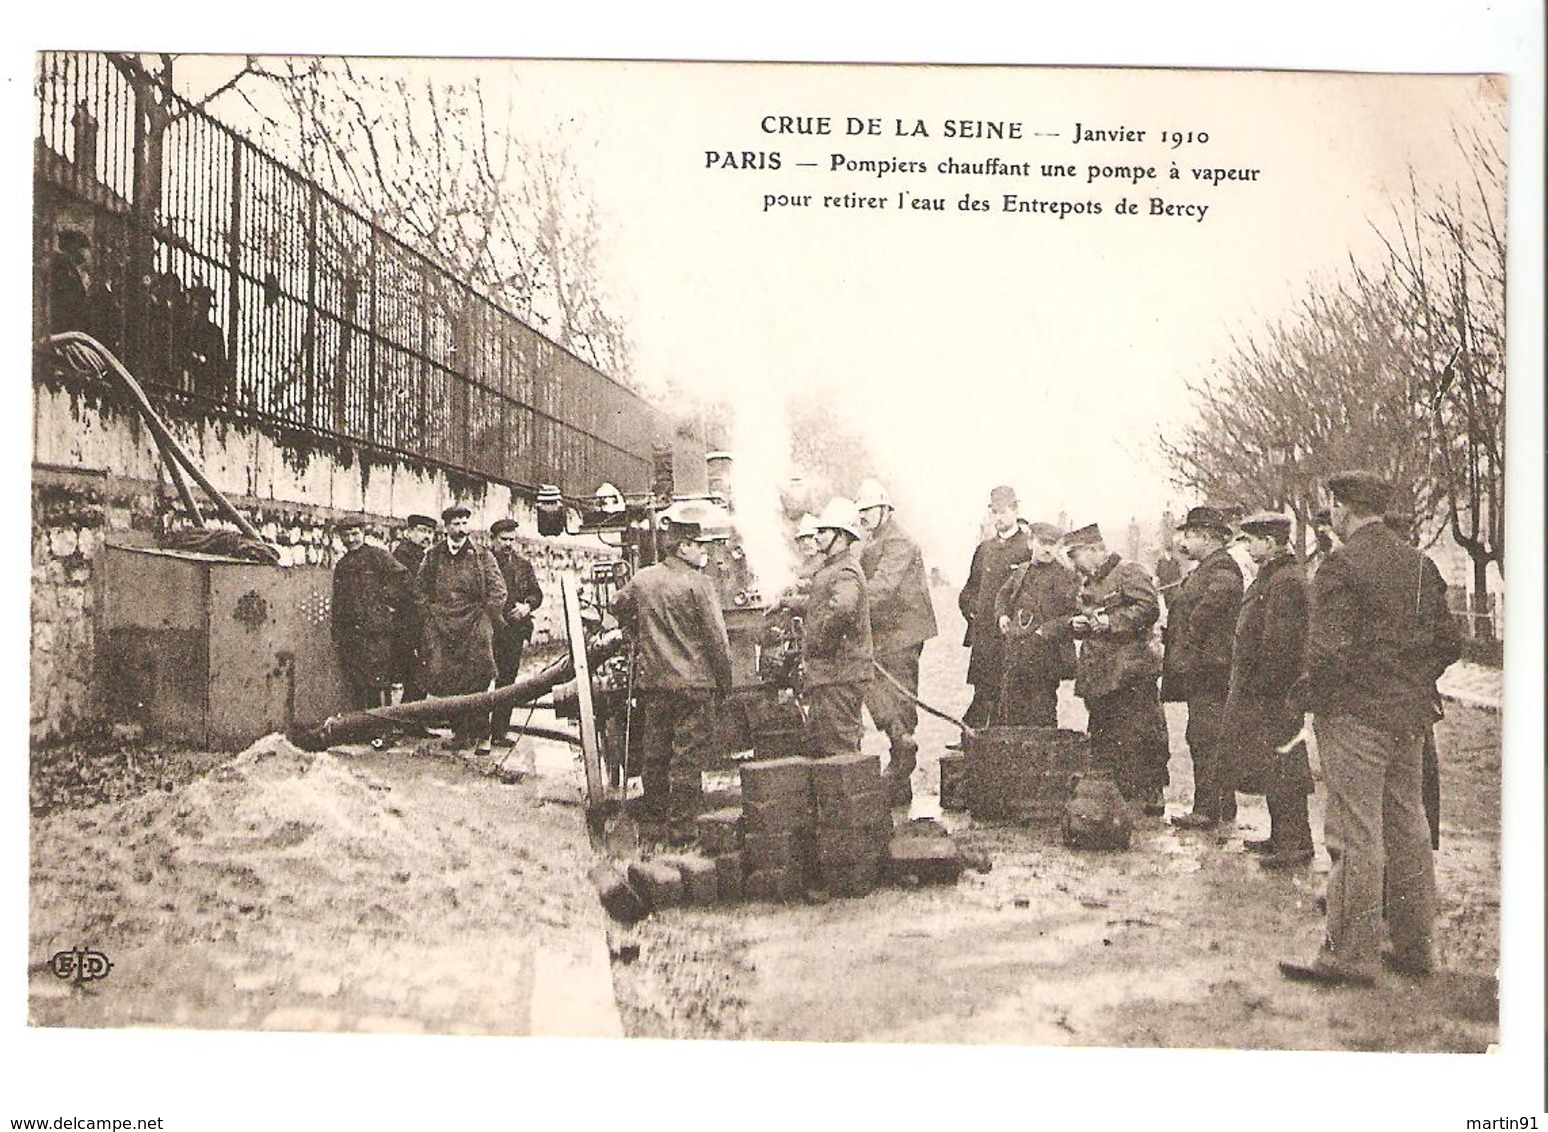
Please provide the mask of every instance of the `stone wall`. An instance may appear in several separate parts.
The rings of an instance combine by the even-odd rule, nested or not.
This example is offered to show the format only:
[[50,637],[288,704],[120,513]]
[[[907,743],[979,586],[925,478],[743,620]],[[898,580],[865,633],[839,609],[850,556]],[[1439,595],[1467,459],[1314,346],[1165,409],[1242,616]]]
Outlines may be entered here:
[[[33,404],[31,734],[35,742],[65,737],[100,720],[94,630],[100,594],[93,571],[96,554],[105,537],[138,538],[151,545],[158,534],[187,520],[148,431],[134,414],[94,401],[73,390],[35,383]],[[471,508],[475,531],[485,532],[497,518],[514,518],[546,596],[535,617],[536,643],[563,638],[558,579],[565,573],[583,577],[592,563],[617,556],[593,538],[540,538],[531,501],[507,486],[454,477],[439,470],[368,457],[355,450],[330,453],[289,446],[254,428],[214,421],[188,420],[166,422],[201,470],[265,538],[279,545],[284,565],[331,564],[342,551],[335,524],[346,515],[363,513],[391,534],[411,512],[437,516],[454,502]]]

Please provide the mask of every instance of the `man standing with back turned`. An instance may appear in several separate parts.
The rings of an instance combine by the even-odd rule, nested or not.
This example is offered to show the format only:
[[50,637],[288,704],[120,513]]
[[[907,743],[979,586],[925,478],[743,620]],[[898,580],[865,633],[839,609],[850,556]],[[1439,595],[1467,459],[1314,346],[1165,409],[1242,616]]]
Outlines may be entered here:
[[[1328,792],[1325,837],[1332,864],[1328,885],[1325,939],[1317,956],[1308,963],[1281,961],[1280,970],[1289,979],[1330,985],[1371,984],[1381,964],[1410,977],[1424,977],[1431,970],[1436,894],[1430,835],[1422,802],[1423,733],[1431,718],[1434,681],[1461,654],[1461,638],[1448,612],[1444,584],[1434,564],[1387,528],[1382,519],[1391,497],[1391,485],[1373,473],[1354,470],[1330,479],[1332,528],[1343,544],[1328,556],[1313,579],[1303,703],[1310,710]],[[1381,950],[1384,874],[1391,951]]]
[[920,547],[898,522],[884,486],[872,478],[861,483],[856,502],[862,524],[869,533],[859,558],[865,576],[875,663],[908,690],[905,696],[884,675],[872,680],[866,693],[866,705],[877,728],[888,736],[891,755],[884,775],[892,806],[908,806],[912,799],[910,776],[916,765],[918,745],[913,735],[918,724],[918,709],[909,696],[918,696],[920,659],[925,642],[938,634]]

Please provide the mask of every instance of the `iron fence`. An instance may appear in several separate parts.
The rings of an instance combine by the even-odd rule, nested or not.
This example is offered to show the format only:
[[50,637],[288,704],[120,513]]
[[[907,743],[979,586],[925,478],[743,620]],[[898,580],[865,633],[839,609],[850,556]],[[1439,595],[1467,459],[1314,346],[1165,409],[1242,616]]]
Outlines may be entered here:
[[205,412],[361,446],[524,487],[553,482],[572,495],[589,492],[605,479],[631,492],[650,488],[652,443],[680,443],[666,414],[544,336],[275,158],[167,90],[131,58],[91,53],[47,53],[39,56],[35,184],[35,308],[38,333],[81,328],[106,341],[154,393]]

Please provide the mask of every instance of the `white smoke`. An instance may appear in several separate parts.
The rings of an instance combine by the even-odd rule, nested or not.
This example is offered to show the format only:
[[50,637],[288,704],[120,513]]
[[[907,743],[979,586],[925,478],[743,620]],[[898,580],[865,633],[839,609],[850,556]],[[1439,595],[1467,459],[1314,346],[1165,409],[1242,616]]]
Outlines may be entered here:
[[764,603],[770,603],[796,579],[796,554],[790,540],[782,492],[791,481],[790,432],[786,410],[775,387],[771,383],[750,382],[737,390],[731,429],[731,482],[736,528]]

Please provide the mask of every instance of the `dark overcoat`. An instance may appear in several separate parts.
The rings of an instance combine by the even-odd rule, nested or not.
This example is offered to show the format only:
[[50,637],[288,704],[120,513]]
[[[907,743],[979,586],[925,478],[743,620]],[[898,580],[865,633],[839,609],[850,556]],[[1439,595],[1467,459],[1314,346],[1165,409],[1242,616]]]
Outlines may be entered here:
[[981,542],[974,552],[966,582],[959,596],[959,608],[968,623],[963,644],[971,649],[966,682],[975,685],[986,685],[997,694],[1003,671],[1003,640],[994,613],[995,599],[1008,578],[1012,567],[1030,559],[1031,551],[1026,533],[1018,527],[1006,538],[995,536]]
[[926,574],[921,549],[890,513],[886,520],[869,536],[861,552],[860,561],[865,578],[874,649],[879,653],[913,648],[936,636],[938,629],[926,579]]
[[496,622],[496,645],[524,644],[533,637],[534,625],[531,615],[518,619],[508,616],[509,609],[518,603],[525,603],[533,611],[541,605],[544,596],[535,571],[529,560],[517,552],[496,548],[493,552],[507,590],[506,605],[507,613]]
[[1461,654],[1463,641],[1446,603],[1446,586],[1434,563],[1378,521],[1360,527],[1324,560],[1311,582],[1306,674],[1298,705],[1315,713],[1347,714],[1369,726],[1396,734],[1420,733],[1435,719],[1435,681]]
[[423,687],[429,694],[442,696],[485,691],[494,679],[493,627],[506,605],[505,584],[492,553],[468,540],[457,554],[451,554],[444,539],[427,549],[417,578],[424,618],[421,653]]
[[1234,634],[1233,658],[1225,726],[1237,768],[1236,788],[1248,793],[1293,792],[1309,793],[1313,787],[1306,748],[1299,744],[1287,755],[1276,751],[1300,730],[1303,715],[1293,698],[1293,688],[1304,666],[1308,608],[1304,567],[1290,550],[1283,550],[1263,563],[1243,599]]
[[616,595],[612,608],[621,626],[636,646],[639,666],[638,688],[650,692],[730,691],[733,675],[730,651],[719,595],[711,579],[673,553],[662,561],[640,569]]
[[1074,678],[1076,655],[1073,639],[1037,633],[1038,628],[1049,621],[1066,620],[1079,612],[1078,592],[1079,584],[1074,572],[1057,561],[1042,564],[1029,561],[1014,567],[995,599],[994,613],[996,625],[1003,616],[1010,621],[1005,636],[1005,668],[1037,674],[1051,681]]
[[[1107,628],[1084,635],[1076,668],[1075,693],[1087,701],[1125,689],[1153,685],[1160,672],[1160,658],[1151,645],[1152,630],[1159,617],[1159,600],[1153,579],[1141,564],[1110,554],[1093,574],[1082,579],[1078,595],[1080,612],[1091,618],[1103,613],[1108,619]],[[1061,618],[1043,624],[1043,634],[1061,639],[1071,637],[1070,620]]]
[[413,606],[410,574],[385,548],[365,544],[343,554],[334,567],[331,610],[332,636],[340,661],[350,683],[357,687],[385,688],[391,684],[393,675],[393,641],[402,611]]
[[1177,701],[1214,693],[1224,696],[1229,690],[1235,629],[1243,595],[1244,583],[1241,569],[1228,551],[1222,548],[1208,555],[1177,586],[1167,604],[1167,622],[1163,636],[1164,652],[1161,692],[1163,701]]

